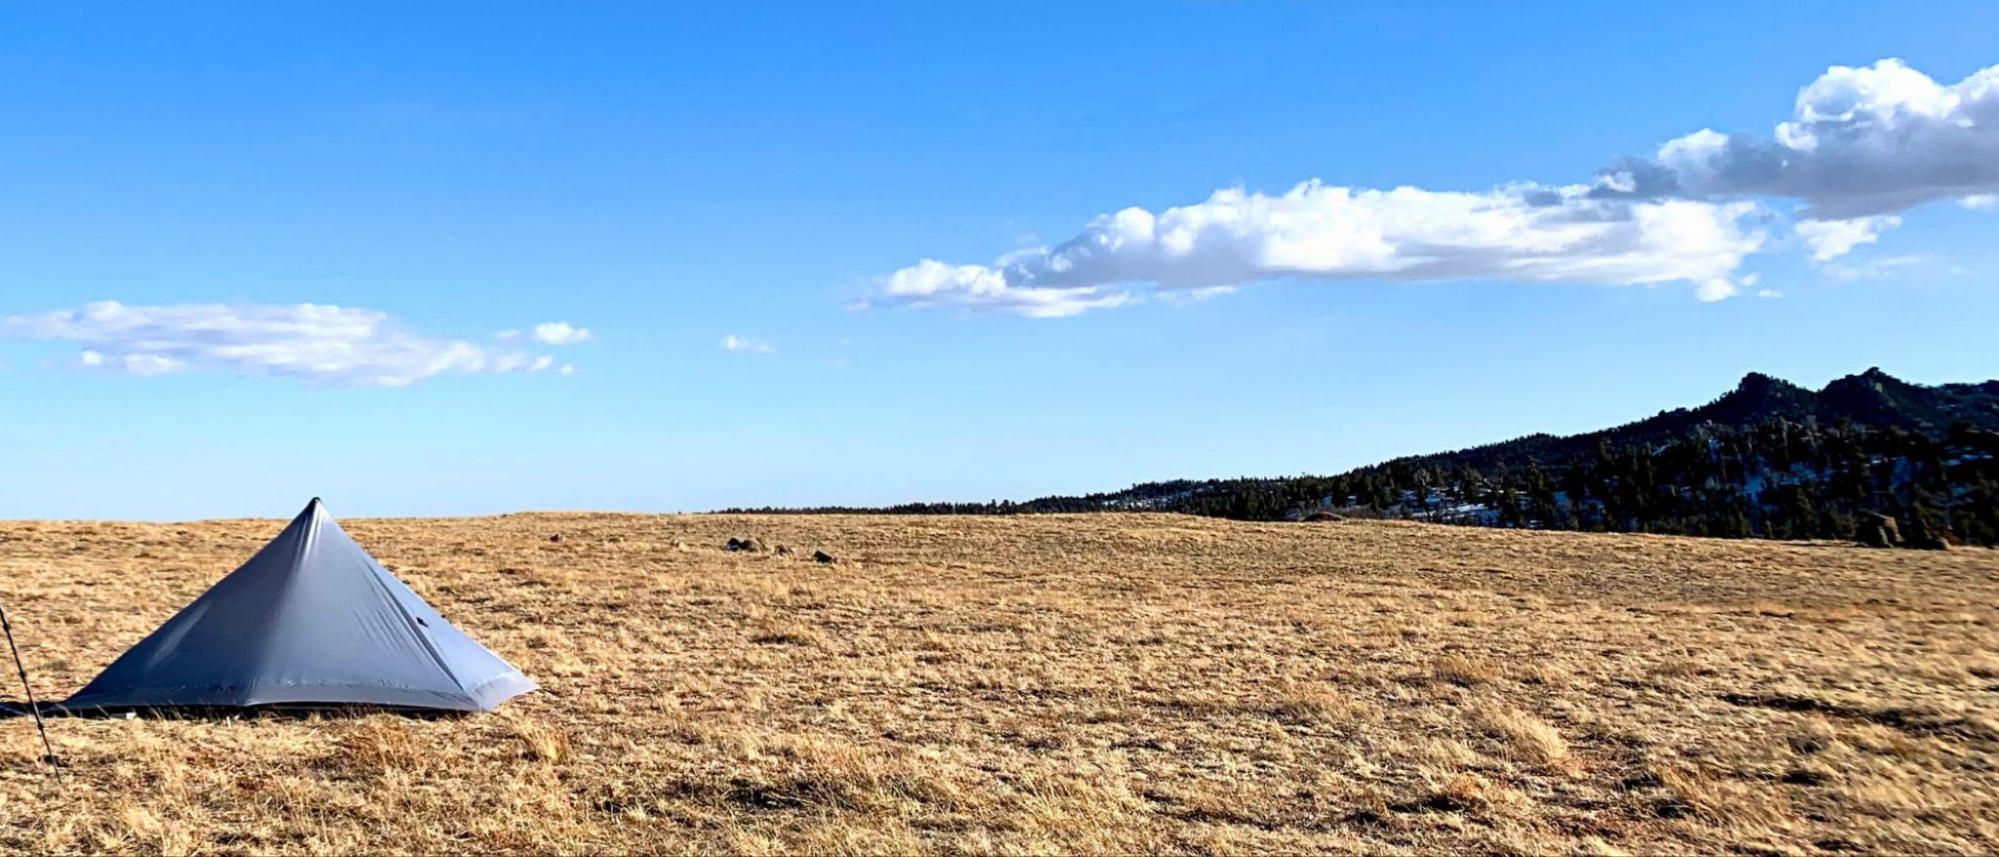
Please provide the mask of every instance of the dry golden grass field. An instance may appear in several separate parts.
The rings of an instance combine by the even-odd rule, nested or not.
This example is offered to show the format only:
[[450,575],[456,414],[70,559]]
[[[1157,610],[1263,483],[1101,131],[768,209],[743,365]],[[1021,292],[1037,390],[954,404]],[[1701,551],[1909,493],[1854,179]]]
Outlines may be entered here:
[[[1248,524],[1161,514],[992,518],[756,517],[534,514],[472,519],[347,521],[348,531],[456,623],[545,685],[494,714],[442,719],[370,716],[204,720],[53,719],[48,725],[67,772],[66,788],[49,779],[29,719],[0,720],[0,847],[10,851],[131,852],[1301,852],[1992,852],[1999,849],[1999,551],[1876,552],[1837,545],[1490,531],[1392,523]],[[188,524],[0,523],[0,588],[40,694],[61,698],[277,533],[282,521],[225,521]],[[794,556],[722,552],[731,535],[794,547]]]

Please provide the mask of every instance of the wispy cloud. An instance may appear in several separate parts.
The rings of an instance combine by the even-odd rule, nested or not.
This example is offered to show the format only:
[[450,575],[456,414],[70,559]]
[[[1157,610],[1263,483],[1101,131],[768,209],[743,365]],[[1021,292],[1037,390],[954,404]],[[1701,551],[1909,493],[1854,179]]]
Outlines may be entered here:
[[1864,68],[1834,67],[1798,93],[1792,119],[1777,125],[1772,139],[1703,130],[1665,143],[1652,158],[1626,158],[1598,172],[1593,183],[1561,186],[1522,184],[1475,192],[1352,188],[1307,181],[1278,196],[1237,188],[1218,190],[1202,202],[1156,211],[1135,207],[1100,216],[1066,242],[1009,253],[988,264],[956,264],[928,258],[879,278],[864,305],[951,307],[1046,318],[1125,306],[1156,293],[1185,294],[1276,279],[1426,281],[1467,279],[1612,285],[1686,283],[1699,300],[1722,300],[1744,291],[1734,275],[1746,256],[1766,248],[1765,222],[1787,216],[1770,199],[1802,202],[1796,235],[1819,264],[1834,260],[1901,223],[1893,213],[1924,202],[1952,198],[1979,207],[1999,188],[1999,65],[1947,87],[1891,58]]
[[1900,225],[1901,218],[1891,215],[1878,215],[1839,220],[1804,220],[1795,224],[1794,231],[1810,250],[1813,262],[1826,262],[1846,254],[1859,245],[1877,243],[1882,233]]
[[496,340],[503,343],[512,343],[530,339],[540,344],[552,346],[563,346],[579,344],[590,340],[594,337],[591,330],[564,322],[543,322],[525,330],[516,328],[499,331],[495,336]]
[[741,337],[732,334],[723,336],[720,346],[722,350],[732,353],[761,354],[773,353],[776,349],[770,343],[758,340]]
[[285,305],[190,304],[131,306],[104,300],[75,309],[0,318],[0,337],[73,342],[84,347],[77,359],[78,367],[146,376],[215,370],[243,375],[288,377],[329,384],[398,387],[443,374],[538,372],[551,368],[553,358],[514,351],[499,351],[462,341],[431,338],[418,334],[382,312],[358,308],[309,304]]
[[1850,281],[1879,279],[1890,276],[1902,270],[1920,265],[1926,260],[1921,256],[1896,256],[1870,260],[1853,264],[1834,264],[1825,266],[1822,270],[1824,274],[1833,279],[1841,281]]
[[495,356],[492,360],[492,370],[498,372],[540,372],[548,369],[554,364],[554,357],[547,355],[531,355],[523,353],[508,353]]

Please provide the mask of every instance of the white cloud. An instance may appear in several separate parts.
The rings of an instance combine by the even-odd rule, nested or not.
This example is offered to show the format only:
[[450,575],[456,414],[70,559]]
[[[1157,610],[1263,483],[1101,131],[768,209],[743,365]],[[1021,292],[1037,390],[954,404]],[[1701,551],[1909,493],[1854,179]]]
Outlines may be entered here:
[[1696,284],[1695,293],[1697,300],[1704,302],[1716,302],[1736,296],[1739,292],[1737,285],[1726,277],[1715,277]]
[[1235,294],[1240,290],[1240,286],[1226,285],[1183,290],[1177,290],[1160,292],[1160,297],[1173,301],[1183,303],[1199,303]]
[[733,353],[749,353],[766,354],[774,352],[774,347],[767,342],[730,335],[726,335],[721,341],[722,350]]
[[194,304],[131,306],[105,300],[76,309],[0,318],[0,336],[79,343],[85,347],[78,358],[79,365],[146,376],[175,372],[220,371],[245,375],[290,377],[331,384],[397,387],[446,373],[543,371],[553,360],[510,352],[498,353],[461,341],[431,339],[412,332],[382,312],[326,305],[242,305]]
[[1601,173],[1598,191],[1608,196],[1777,196],[1803,200],[1811,217],[1832,220],[1897,212],[1928,201],[1999,193],[1999,65],[1983,69],[1952,85],[1945,86],[1894,58],[1863,67],[1834,66],[1798,93],[1791,120],[1776,125],[1771,139],[1702,130],[1665,143],[1652,160],[1626,159]]
[[1118,307],[1132,299],[1128,293],[1103,286],[1052,288],[1010,285],[1002,272],[980,265],[950,265],[926,258],[916,265],[899,270],[887,277],[878,293],[884,303],[924,306],[950,305],[1003,311],[1036,318],[1067,317],[1092,309]]
[[1967,207],[1999,207],[1999,65],[1946,86],[1892,58],[1864,67],[1833,66],[1797,93],[1790,120],[1776,124],[1768,137],[1703,130],[1668,141],[1651,158],[1628,158],[1602,170],[1592,186],[1513,185],[1486,192],[1356,189],[1307,181],[1278,196],[1226,188],[1197,203],[1155,212],[1135,207],[1098,217],[1066,242],[1009,253],[989,264],[954,264],[928,258],[879,278],[864,305],[944,306],[1038,317],[1058,317],[1131,304],[1159,294],[1185,297],[1271,279],[1430,281],[1468,279],[1615,285],[1686,282],[1699,300],[1723,300],[1754,284],[1733,278],[1743,259],[1764,246],[1762,224],[1791,215],[1766,206],[1769,197],[1801,201],[1794,231],[1815,262],[1824,266],[1901,224],[1896,213],[1924,202],[1955,199]]
[[1332,186],[1309,180],[1278,196],[1225,188],[1204,201],[1159,212],[1130,208],[1094,219],[1079,235],[1057,246],[1014,252],[989,265],[950,265],[929,259],[890,274],[877,284],[875,303],[962,307],[1038,317],[1065,316],[1128,304],[1141,284],[1165,290],[1208,291],[1276,278],[1420,280],[1482,279],[1603,284],[1686,282],[1701,284],[1726,277],[1765,240],[1761,232],[1743,228],[1742,221],[1756,209],[1753,204],[1666,200],[1634,201],[1595,199],[1584,186],[1553,188],[1525,185],[1481,193],[1438,192],[1406,187],[1385,191]]
[[[1736,278],[1734,285],[1744,289],[1756,288],[1761,283],[1761,276],[1757,273],[1750,273]],[[1782,298],[1782,292],[1767,288],[1761,288],[1753,293],[1757,298]]]
[[140,353],[124,355],[122,359],[125,371],[131,374],[141,376],[152,376],[166,374],[185,368],[186,364],[178,359],[158,354]]
[[564,363],[558,371],[561,376],[573,376],[577,371],[574,364]]
[[490,370],[497,373],[536,372],[545,371],[553,365],[554,357],[547,355],[533,355],[515,352],[493,355]]
[[1881,215],[1838,220],[1803,220],[1796,223],[1794,229],[1799,238],[1811,249],[1813,262],[1826,262],[1846,254],[1856,246],[1877,243],[1881,233],[1900,225],[1901,218],[1891,215]]
[[584,343],[592,338],[592,332],[586,328],[573,326],[566,322],[547,322],[533,326],[532,335],[536,342],[551,346],[563,346]]

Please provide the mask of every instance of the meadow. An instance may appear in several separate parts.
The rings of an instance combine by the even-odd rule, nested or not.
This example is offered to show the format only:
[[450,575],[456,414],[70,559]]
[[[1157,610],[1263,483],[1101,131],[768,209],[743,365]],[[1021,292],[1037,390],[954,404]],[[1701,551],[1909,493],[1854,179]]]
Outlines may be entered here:
[[[982,517],[515,515],[487,518],[344,521],[351,534],[455,623],[545,686],[492,714],[426,719],[387,713],[206,719],[51,719],[65,780],[50,777],[29,718],[0,719],[0,850],[135,853],[406,852],[1254,852],[1999,852],[1999,551],[1876,551],[1846,545],[1483,530],[1388,522],[1257,524],[1165,515]],[[0,522],[0,590],[39,695],[60,699],[262,545],[282,521],[170,524]],[[725,552],[729,537],[756,537],[771,551]]]

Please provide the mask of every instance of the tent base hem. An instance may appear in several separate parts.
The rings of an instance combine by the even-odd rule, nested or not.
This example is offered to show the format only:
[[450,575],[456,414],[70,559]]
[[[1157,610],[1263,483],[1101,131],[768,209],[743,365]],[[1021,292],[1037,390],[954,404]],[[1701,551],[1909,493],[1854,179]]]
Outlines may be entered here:
[[80,695],[46,707],[62,712],[119,709],[283,706],[413,708],[471,712],[490,711],[509,698],[536,689],[535,683],[520,676],[503,676],[466,695],[364,684],[257,684],[234,686],[147,688],[115,694]]

